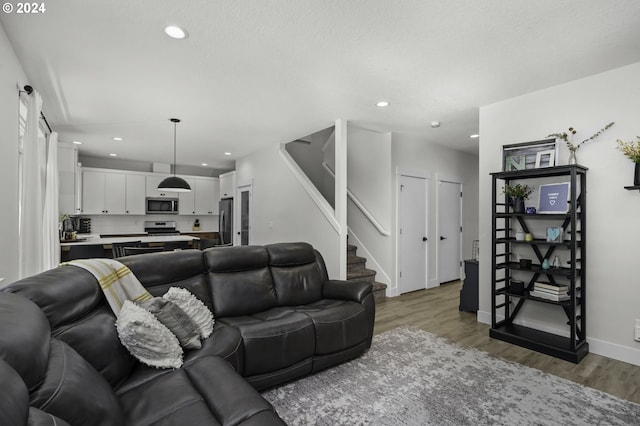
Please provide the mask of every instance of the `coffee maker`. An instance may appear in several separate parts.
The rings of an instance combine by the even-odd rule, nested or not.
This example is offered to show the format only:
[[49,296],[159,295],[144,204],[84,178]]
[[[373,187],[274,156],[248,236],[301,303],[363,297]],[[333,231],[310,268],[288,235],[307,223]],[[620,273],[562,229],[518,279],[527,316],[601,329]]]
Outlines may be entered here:
[[91,233],[91,218],[75,216],[69,216],[63,220],[62,227],[62,232],[61,239],[70,240],[76,239],[77,234]]

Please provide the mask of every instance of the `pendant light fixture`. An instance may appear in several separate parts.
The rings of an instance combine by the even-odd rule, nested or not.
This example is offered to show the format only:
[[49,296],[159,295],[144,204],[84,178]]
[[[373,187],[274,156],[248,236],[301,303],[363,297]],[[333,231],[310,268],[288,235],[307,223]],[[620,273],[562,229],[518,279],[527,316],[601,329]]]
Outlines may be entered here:
[[176,176],[176,131],[177,124],[181,120],[176,118],[171,118],[170,120],[174,125],[174,155],[173,172],[173,176],[168,177],[163,180],[158,186],[158,190],[172,192],[190,192],[191,188],[189,184],[185,180],[181,178]]

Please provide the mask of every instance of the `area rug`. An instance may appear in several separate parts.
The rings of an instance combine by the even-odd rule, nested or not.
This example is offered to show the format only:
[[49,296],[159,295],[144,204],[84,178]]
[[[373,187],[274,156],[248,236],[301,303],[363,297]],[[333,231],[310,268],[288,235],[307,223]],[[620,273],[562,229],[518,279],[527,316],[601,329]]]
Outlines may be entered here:
[[303,425],[547,425],[640,425],[640,405],[620,399],[605,393],[516,363],[504,361],[481,351],[460,346],[416,328],[401,327],[374,337],[372,348],[363,357],[263,393],[264,397],[273,404],[279,414],[290,426]]

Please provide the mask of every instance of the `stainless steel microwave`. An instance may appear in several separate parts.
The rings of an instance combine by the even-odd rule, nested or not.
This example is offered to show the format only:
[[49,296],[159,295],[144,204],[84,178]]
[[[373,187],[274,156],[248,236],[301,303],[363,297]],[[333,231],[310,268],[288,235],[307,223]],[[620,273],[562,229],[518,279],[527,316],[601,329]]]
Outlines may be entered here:
[[146,197],[146,214],[178,214],[178,198],[160,198]]

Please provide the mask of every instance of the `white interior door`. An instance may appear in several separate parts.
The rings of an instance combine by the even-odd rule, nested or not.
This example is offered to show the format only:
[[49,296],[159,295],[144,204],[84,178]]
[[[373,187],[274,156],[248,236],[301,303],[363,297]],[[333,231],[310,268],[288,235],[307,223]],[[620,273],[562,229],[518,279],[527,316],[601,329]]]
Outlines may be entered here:
[[461,269],[461,257],[460,253],[461,243],[461,187],[460,183],[440,181],[439,186],[438,212],[439,216],[438,257],[438,279],[440,283],[452,281],[460,279]]
[[399,267],[398,276],[398,286],[400,293],[405,293],[426,288],[427,280],[427,188],[427,180],[422,178],[399,175],[399,204],[398,263]]

